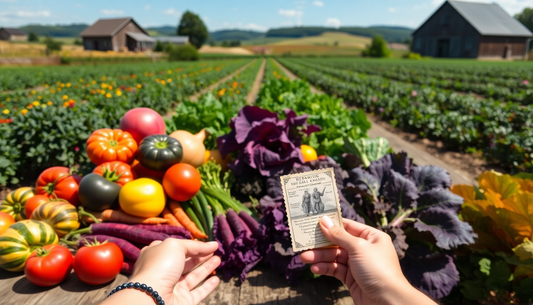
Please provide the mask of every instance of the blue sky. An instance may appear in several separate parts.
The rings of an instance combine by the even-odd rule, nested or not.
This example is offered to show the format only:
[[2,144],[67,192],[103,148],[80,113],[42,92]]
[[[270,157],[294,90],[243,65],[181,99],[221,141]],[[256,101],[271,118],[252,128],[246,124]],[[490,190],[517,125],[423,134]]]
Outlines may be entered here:
[[[269,28],[302,25],[335,26],[397,25],[417,28],[444,0],[295,0],[262,0],[177,0],[173,1],[101,0],[84,1],[78,0],[0,0],[0,26],[15,27],[32,23],[49,24],[92,23],[99,18],[131,16],[143,26],[176,25],[183,11],[190,10],[200,15],[211,31],[220,29],[235,28],[265,31]],[[478,2],[497,2],[510,14],[518,13],[525,7],[533,7],[533,0],[487,0]]]

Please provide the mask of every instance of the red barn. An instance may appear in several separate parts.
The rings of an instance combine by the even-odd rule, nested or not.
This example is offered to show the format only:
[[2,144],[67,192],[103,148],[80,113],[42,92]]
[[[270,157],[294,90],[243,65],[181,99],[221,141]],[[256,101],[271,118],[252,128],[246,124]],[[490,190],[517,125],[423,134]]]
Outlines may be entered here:
[[527,46],[533,34],[523,25],[503,10],[497,3],[479,3],[450,0],[446,2],[412,34],[413,38],[412,51],[424,56],[454,58],[476,58],[495,59],[499,58],[514,59],[522,59],[526,56]]

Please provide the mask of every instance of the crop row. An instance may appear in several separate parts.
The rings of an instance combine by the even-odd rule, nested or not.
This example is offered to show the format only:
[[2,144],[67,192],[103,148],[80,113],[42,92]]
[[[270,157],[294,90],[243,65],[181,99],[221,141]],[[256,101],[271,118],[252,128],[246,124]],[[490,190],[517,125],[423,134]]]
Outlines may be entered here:
[[279,60],[288,68],[298,75],[325,91],[343,98],[348,102],[380,116],[395,125],[415,132],[424,137],[438,138],[444,141],[448,147],[461,150],[480,150],[488,160],[500,163],[511,170],[532,171],[533,167],[531,156],[533,152],[533,109],[514,103],[501,104],[491,100],[479,100],[470,96],[463,96],[449,91],[430,88],[422,88],[399,82],[392,82],[384,78],[376,77],[365,77],[340,69],[293,60]]
[[398,81],[444,89],[449,89],[461,92],[471,92],[482,95],[488,98],[492,98],[507,101],[512,101],[524,104],[529,104],[533,103],[533,83],[529,83],[529,79],[518,78],[515,76],[512,78],[498,78],[461,73],[442,72],[439,66],[430,69],[398,64],[386,64],[378,62],[346,59],[326,59],[321,62],[321,64],[348,70],[360,74],[375,75]]
[[[189,73],[185,75],[167,68],[163,71],[155,72],[150,70],[132,75],[121,74],[113,76],[86,76],[83,82],[77,79],[73,79],[66,83],[55,84],[41,93],[41,101],[36,95],[28,96],[22,94],[17,102],[27,106],[23,109],[17,109],[14,115],[4,120],[10,123],[0,124],[0,185],[20,183],[21,178],[30,179],[45,168],[57,165],[68,166],[80,165],[81,172],[88,163],[85,152],[85,143],[90,134],[97,129],[118,126],[120,118],[130,109],[140,107],[152,108],[162,114],[168,112],[174,104],[182,100],[189,94],[212,83],[246,64],[247,60],[229,61],[196,64],[196,71],[188,69]],[[79,86],[90,78],[89,86]],[[50,106],[47,101],[53,102]]]

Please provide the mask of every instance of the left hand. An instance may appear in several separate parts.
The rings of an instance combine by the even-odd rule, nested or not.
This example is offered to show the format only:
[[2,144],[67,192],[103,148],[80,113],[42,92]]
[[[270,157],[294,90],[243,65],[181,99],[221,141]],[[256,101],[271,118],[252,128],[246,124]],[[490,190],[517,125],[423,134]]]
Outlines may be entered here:
[[153,242],[150,246],[144,247],[135,265],[133,273],[129,281],[134,282],[144,283],[150,286],[162,296],[165,303],[170,305],[177,304],[197,304],[203,300],[207,295],[215,289],[219,282],[219,278],[214,276],[205,281],[201,286],[196,287],[210,275],[217,268],[220,263],[220,258],[212,255],[218,248],[217,242],[211,242],[207,243],[198,241],[173,239],[169,238],[162,242],[158,241]]

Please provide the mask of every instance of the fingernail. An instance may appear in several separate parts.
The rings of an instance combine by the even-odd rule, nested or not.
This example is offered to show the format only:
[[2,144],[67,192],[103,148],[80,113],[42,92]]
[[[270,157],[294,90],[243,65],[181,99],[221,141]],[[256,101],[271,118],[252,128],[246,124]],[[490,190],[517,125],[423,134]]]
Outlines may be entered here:
[[334,224],[333,221],[327,216],[323,216],[320,221],[322,222],[323,226],[324,226],[329,229],[330,228],[335,225]]

